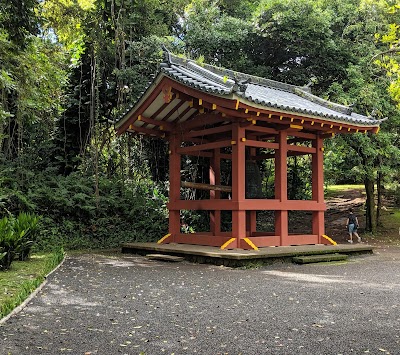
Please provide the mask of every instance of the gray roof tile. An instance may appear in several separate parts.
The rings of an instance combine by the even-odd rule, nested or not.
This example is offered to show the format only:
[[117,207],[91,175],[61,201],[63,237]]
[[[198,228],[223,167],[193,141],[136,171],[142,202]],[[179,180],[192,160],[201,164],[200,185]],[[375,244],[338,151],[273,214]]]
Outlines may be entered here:
[[[154,83],[160,76],[165,76],[201,91],[228,98],[239,98],[244,103],[255,103],[264,107],[291,113],[312,116],[316,118],[323,118],[328,121],[339,123],[346,123],[358,126],[367,126],[378,127],[385,119],[379,120],[352,112],[351,107],[336,104],[313,95],[308,87],[300,87],[276,81],[205,64],[200,65],[193,61],[175,56],[165,51],[165,61],[161,63],[158,75],[153,78]],[[138,99],[131,109],[133,109],[149,91],[152,81],[147,88]],[[125,118],[122,118],[117,125],[121,125]]]
[[[379,120],[369,117],[353,113],[351,108],[324,100],[311,94],[308,88],[295,86],[245,74],[207,65],[198,65],[194,61],[180,58],[169,54],[168,59],[160,68],[166,75],[187,85],[194,87],[199,90],[216,94],[230,96],[234,94],[244,99],[266,107],[267,108],[279,109],[295,113],[307,114],[345,123],[359,124],[365,126],[378,126],[383,120]],[[242,85],[240,81],[246,81]]]

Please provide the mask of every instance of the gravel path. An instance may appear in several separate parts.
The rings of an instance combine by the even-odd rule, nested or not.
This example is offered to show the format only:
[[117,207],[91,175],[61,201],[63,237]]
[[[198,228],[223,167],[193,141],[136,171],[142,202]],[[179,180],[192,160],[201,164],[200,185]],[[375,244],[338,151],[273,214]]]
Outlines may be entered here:
[[400,248],[379,249],[374,255],[352,259],[348,262],[307,265],[280,264],[258,269],[237,269],[185,262],[175,263],[148,260],[142,256],[86,254],[69,256],[63,265],[49,277],[48,283],[23,311],[12,317],[0,327],[0,355],[39,354],[207,354],[400,354]]

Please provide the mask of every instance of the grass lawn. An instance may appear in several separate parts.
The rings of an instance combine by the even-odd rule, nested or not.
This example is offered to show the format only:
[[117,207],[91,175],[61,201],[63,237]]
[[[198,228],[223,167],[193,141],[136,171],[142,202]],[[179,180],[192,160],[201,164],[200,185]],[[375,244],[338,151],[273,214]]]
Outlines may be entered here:
[[362,190],[364,195],[365,193],[365,187],[362,183],[358,185],[328,185],[325,189],[325,197],[335,197],[335,196],[344,194],[347,192],[354,190]]
[[46,275],[56,267],[61,261],[64,255],[62,250],[53,253],[39,254],[32,255],[30,259],[26,261],[13,261],[10,269],[5,271],[0,271],[0,319],[5,316],[26,299],[32,291],[40,285],[44,280]]
[[389,245],[393,245],[400,246],[400,209],[392,207],[385,210],[382,210],[381,215],[381,220],[382,224],[377,229],[375,235],[371,235],[370,239],[374,241],[378,241]]

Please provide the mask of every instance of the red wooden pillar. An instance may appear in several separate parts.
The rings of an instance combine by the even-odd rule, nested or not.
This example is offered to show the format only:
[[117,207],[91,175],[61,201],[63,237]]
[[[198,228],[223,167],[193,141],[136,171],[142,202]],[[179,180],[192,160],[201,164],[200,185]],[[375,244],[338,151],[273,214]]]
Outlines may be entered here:
[[[257,217],[256,212],[255,210],[249,210],[251,211],[246,211],[246,216],[247,232],[248,236],[252,236],[256,231],[256,220],[257,222],[256,215]],[[248,147],[249,157],[250,161],[256,154],[256,148],[252,147]],[[248,139],[257,140],[257,136],[252,135],[248,134],[246,138]]]
[[280,236],[280,245],[289,245],[288,230],[288,210],[282,210],[282,206],[287,200],[287,151],[288,153],[287,144],[287,132],[283,130],[279,132],[279,149],[275,151],[275,198],[279,200],[278,205],[279,209],[275,211],[275,234]]
[[[312,154],[312,199],[320,203],[324,203],[324,192],[323,159],[323,138],[317,135],[316,139],[313,141],[313,145],[316,149],[316,153]],[[321,236],[325,233],[324,226],[324,211],[314,211],[312,221],[312,233],[318,235],[318,243],[324,243],[325,239]]]
[[[172,134],[169,139],[169,149],[170,153],[169,164],[169,180],[170,184],[169,191],[169,203],[173,205],[176,202],[180,200],[180,190],[181,178],[180,174],[181,166],[181,157],[177,150],[180,146],[180,141],[177,135]],[[173,210],[169,209],[169,232],[171,235],[170,241],[173,242],[174,241],[174,237],[180,233],[180,210]]]
[[[210,161],[210,169],[209,173],[210,183],[212,185],[217,184],[215,185],[220,185],[221,181],[220,166],[220,148],[214,149],[213,156]],[[221,211],[215,210],[210,212],[210,230],[213,235],[219,235],[221,230]],[[221,192],[214,190],[210,190],[210,200],[216,199],[220,199]]]
[[[245,129],[237,123],[232,125],[232,202],[238,202],[239,204],[245,200]],[[236,238],[235,247],[240,248],[241,243],[241,239],[246,238],[246,210],[232,210],[232,237]]]

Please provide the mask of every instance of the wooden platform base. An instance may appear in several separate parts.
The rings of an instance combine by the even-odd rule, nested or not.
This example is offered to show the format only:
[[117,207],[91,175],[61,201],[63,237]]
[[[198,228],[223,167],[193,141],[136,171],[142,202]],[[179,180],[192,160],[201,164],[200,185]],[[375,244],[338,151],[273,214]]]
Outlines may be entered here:
[[146,257],[147,259],[154,260],[158,260],[174,262],[179,262],[185,260],[184,257],[177,256],[165,254],[147,254]]
[[168,244],[146,243],[126,243],[122,245],[122,253],[132,253],[142,255],[147,255],[151,253],[182,257],[192,262],[231,266],[236,267],[258,264],[272,264],[276,262],[292,262],[293,257],[317,255],[331,255],[341,253],[348,255],[349,257],[364,254],[373,254],[373,247],[365,244],[351,244],[325,245],[320,244],[316,245],[287,246],[281,247],[269,247],[261,248],[257,251],[253,250],[234,249],[228,250],[222,250],[217,247],[172,243]]

